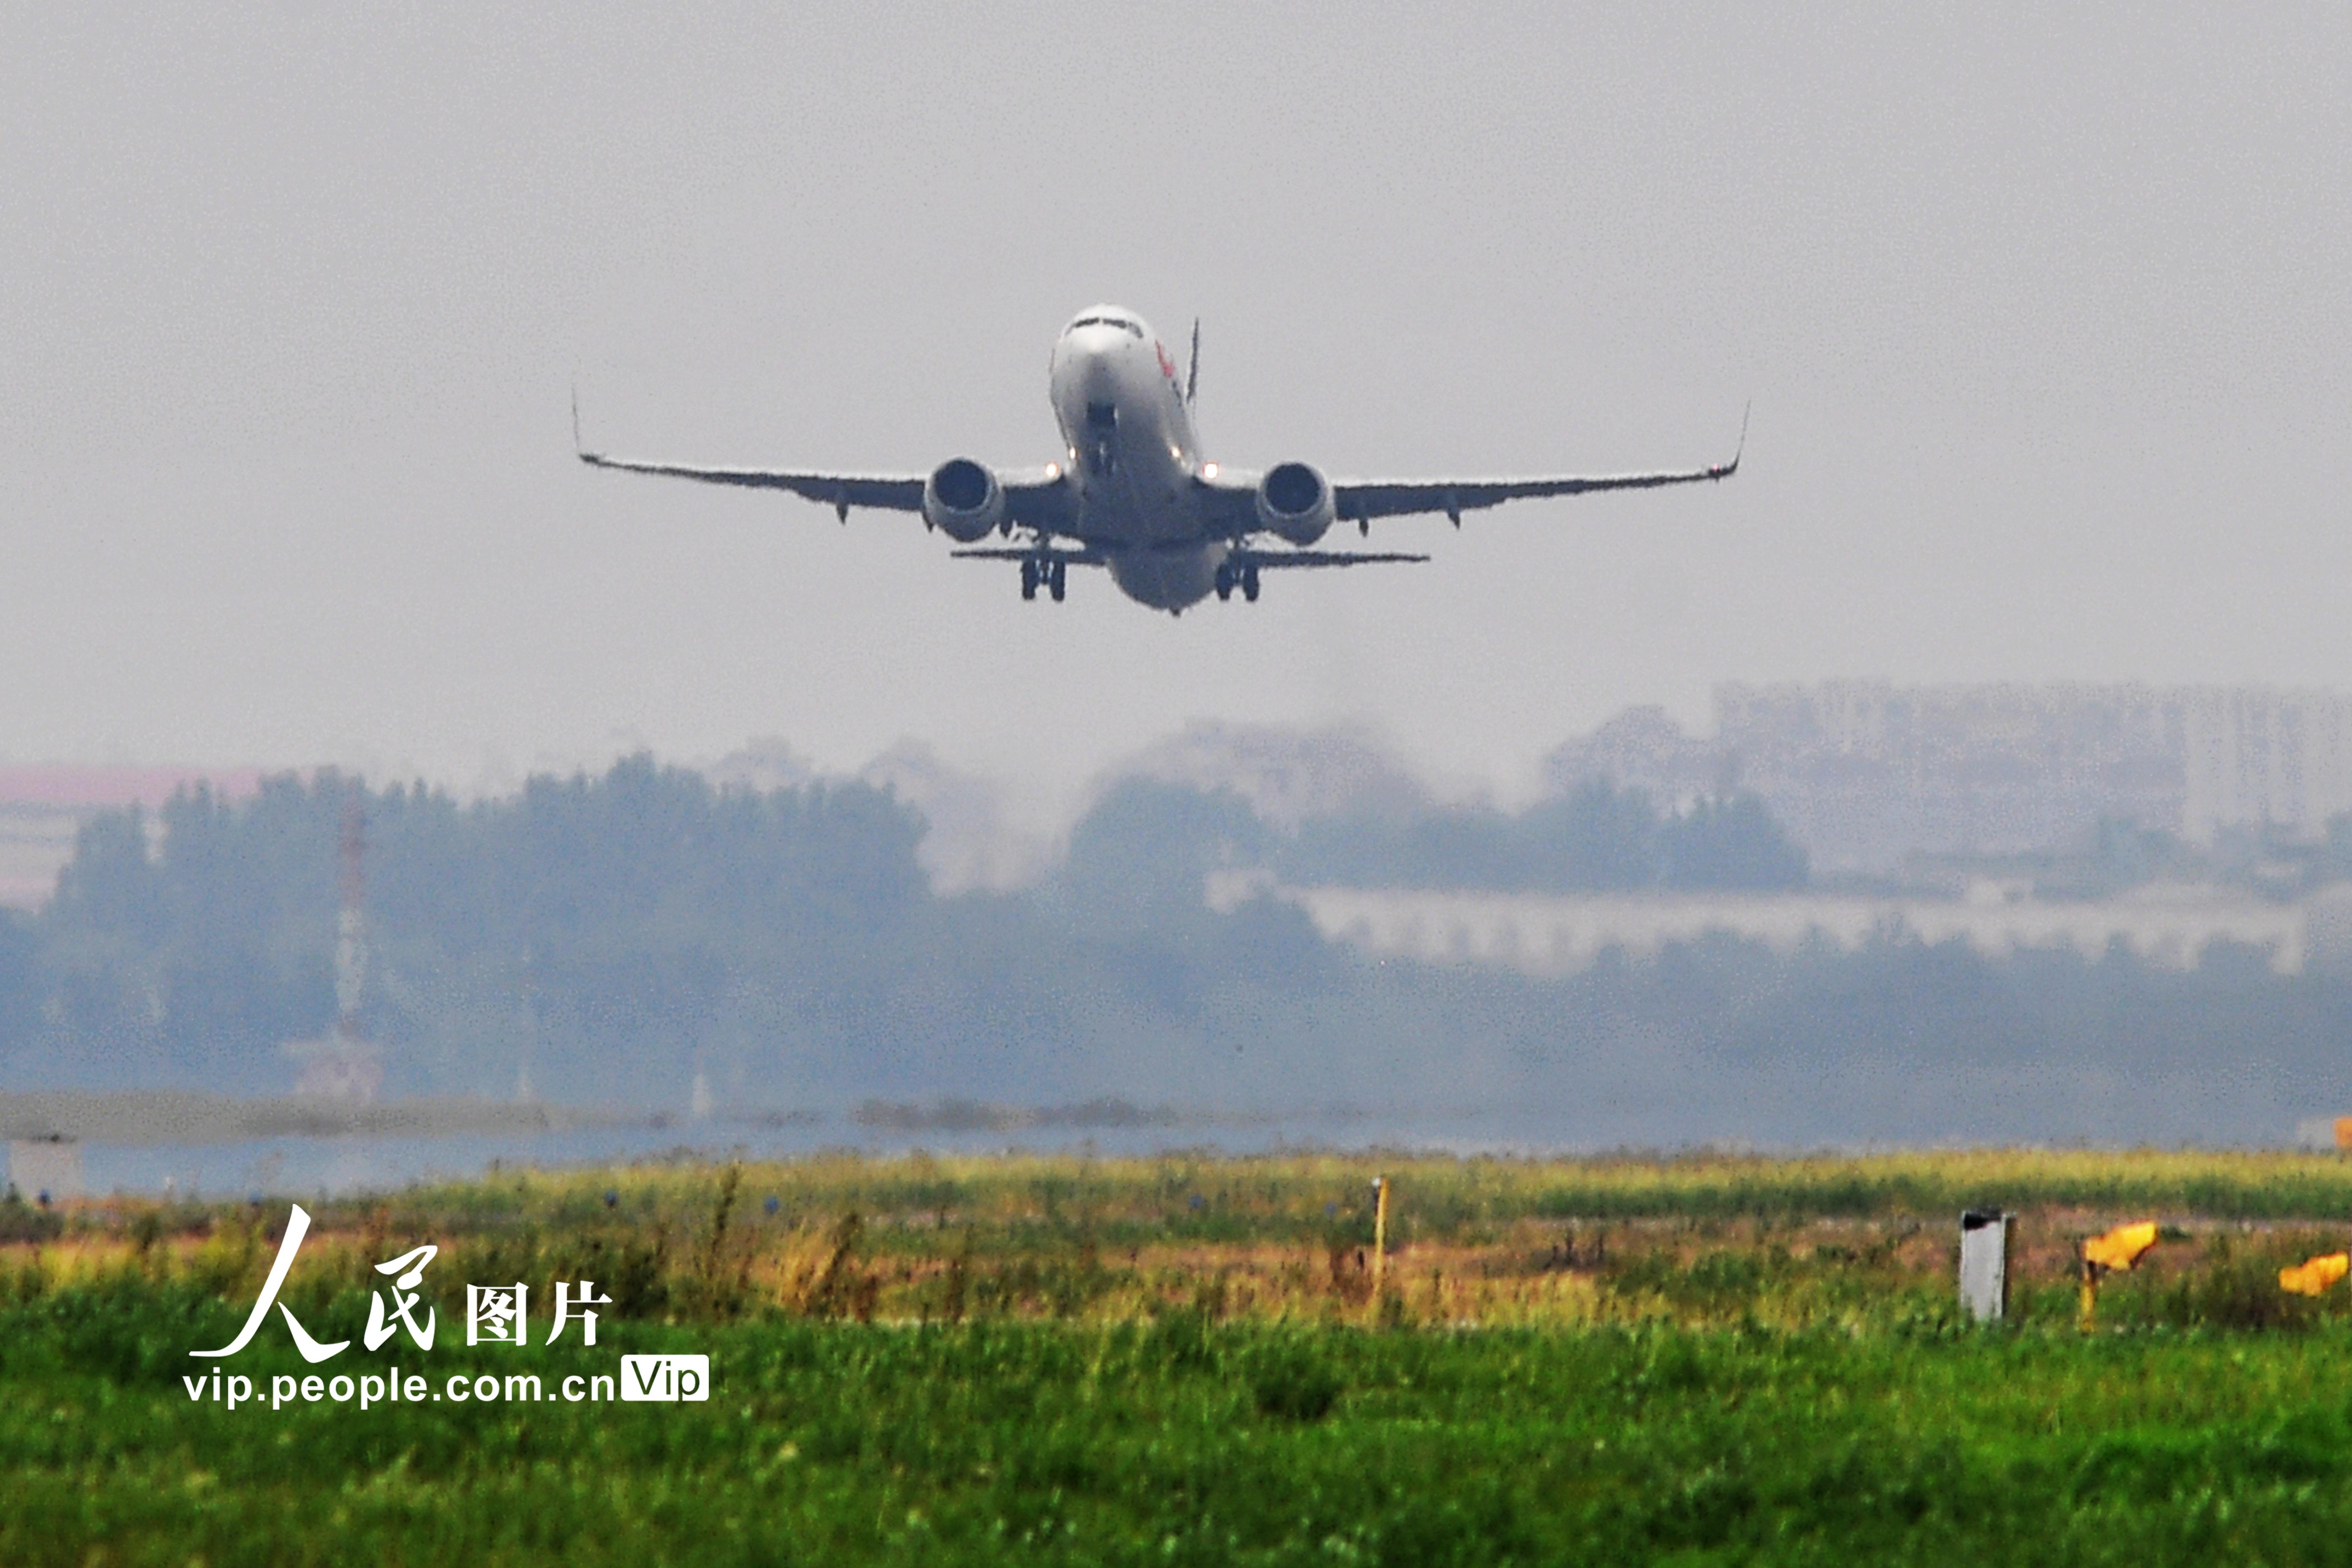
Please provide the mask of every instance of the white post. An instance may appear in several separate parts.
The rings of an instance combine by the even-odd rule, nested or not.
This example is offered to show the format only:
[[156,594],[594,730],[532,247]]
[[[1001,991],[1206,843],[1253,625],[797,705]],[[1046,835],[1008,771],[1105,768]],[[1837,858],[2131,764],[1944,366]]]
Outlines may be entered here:
[[1978,1322],[2000,1321],[2005,1319],[2009,1297],[2009,1265],[2011,1254],[2014,1215],[1996,1210],[1970,1210],[1962,1215],[1958,1289],[1961,1307],[1969,1318]]

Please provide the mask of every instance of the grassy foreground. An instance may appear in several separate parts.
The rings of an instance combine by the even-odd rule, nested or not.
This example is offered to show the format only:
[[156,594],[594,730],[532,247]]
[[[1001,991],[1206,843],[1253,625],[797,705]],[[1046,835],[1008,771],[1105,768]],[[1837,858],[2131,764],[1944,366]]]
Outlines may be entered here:
[[[378,1262],[429,1241],[436,1346],[354,1347],[317,1372],[535,1374],[541,1398],[386,1403],[267,1398],[274,1379],[311,1374],[276,1323],[228,1363],[266,1395],[236,1408],[185,1392],[194,1350],[230,1340],[269,1266],[286,1209],[90,1204],[61,1216],[5,1207],[0,1303],[0,1561],[10,1563],[1224,1563],[2025,1562],[2344,1562],[2352,1536],[2352,1331],[2343,1300],[2283,1297],[2276,1268],[2345,1245],[2352,1180],[2333,1159],[2016,1154],[1838,1161],[850,1160],[528,1174],[321,1205],[281,1298],[320,1340],[360,1338]],[[1968,1329],[1950,1310],[1954,1210],[1989,1200],[2023,1210],[2019,1324]],[[620,1352],[707,1352],[715,1389],[707,1404],[569,1403],[551,1392],[565,1375],[611,1373]],[[2104,1292],[2098,1334],[2075,1330],[2070,1237],[2141,1216],[2169,1227],[2149,1265]],[[530,1282],[535,1342],[523,1349],[464,1344],[466,1283]],[[588,1277],[614,1296],[596,1347],[543,1343],[551,1282]],[[1364,1248],[1369,1173],[1394,1176],[1402,1249],[1376,1287]]]

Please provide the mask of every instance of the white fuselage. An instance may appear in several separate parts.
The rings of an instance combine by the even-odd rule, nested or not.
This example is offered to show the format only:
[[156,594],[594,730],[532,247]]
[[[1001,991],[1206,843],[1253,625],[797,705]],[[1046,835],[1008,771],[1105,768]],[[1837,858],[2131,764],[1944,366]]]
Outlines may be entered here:
[[1177,361],[1145,322],[1129,311],[1105,305],[1079,314],[1055,342],[1050,371],[1050,397],[1068,455],[1081,539],[1106,550],[1112,576],[1129,597],[1156,607],[1179,610],[1214,590],[1217,568],[1231,549],[1228,541],[1205,535],[1193,491],[1202,467]]

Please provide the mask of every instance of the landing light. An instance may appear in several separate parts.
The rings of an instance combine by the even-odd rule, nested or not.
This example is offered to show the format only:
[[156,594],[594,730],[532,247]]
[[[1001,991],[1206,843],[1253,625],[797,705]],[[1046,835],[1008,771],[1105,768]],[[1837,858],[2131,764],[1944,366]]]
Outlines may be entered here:
[[1219,470],[1219,465],[1213,460],[1204,464],[1202,470],[1203,477],[1213,479],[1217,477]]
[[1062,472],[1059,463],[1049,463],[1046,467],[1046,474],[1049,479],[1058,479]]

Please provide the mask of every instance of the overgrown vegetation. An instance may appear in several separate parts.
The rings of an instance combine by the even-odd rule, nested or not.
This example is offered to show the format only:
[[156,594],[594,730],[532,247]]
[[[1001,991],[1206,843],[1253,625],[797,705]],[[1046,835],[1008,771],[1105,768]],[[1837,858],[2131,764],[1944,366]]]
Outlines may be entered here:
[[[282,1206],[87,1204],[64,1211],[62,1235],[8,1247],[0,1267],[0,1560],[20,1563],[240,1561],[1392,1563],[2021,1559],[2039,1562],[2331,1562],[2352,1522],[2352,1326],[2347,1299],[2284,1297],[2276,1268],[2345,1243],[2352,1168],[2314,1158],[2000,1153],[1784,1163],[1728,1159],[1548,1163],[1422,1158],[856,1160],[518,1174],[323,1205],[281,1297],[320,1339],[358,1337],[378,1262],[425,1239],[442,1247],[425,1283],[443,1327],[430,1353],[398,1340],[348,1371],[609,1373],[623,1352],[709,1353],[716,1388],[709,1403],[224,1404],[186,1394],[192,1350],[227,1342],[275,1255]],[[594,1279],[614,1298],[598,1346],[466,1347],[464,1284]],[[1991,1196],[2022,1212],[2015,1320],[1999,1330],[1966,1325],[1952,1309],[1957,1205]],[[2098,1333],[2075,1327],[2072,1239],[2113,1219],[2156,1214],[2169,1239],[2102,1293]],[[1395,1180],[1397,1250],[1374,1285],[1366,1202],[1375,1169]],[[310,1372],[274,1324],[234,1364],[261,1385]]]

